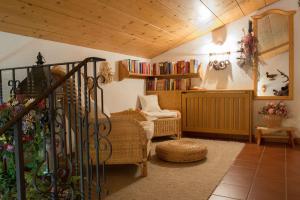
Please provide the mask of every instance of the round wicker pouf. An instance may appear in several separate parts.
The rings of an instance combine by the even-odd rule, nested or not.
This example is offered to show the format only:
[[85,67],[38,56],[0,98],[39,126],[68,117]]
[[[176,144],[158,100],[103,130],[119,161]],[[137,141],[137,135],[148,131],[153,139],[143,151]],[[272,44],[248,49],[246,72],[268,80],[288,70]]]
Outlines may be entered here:
[[200,141],[189,139],[182,139],[178,140],[175,140],[167,141],[157,144],[155,149],[157,157],[163,160],[173,162],[192,162],[201,160],[205,158],[207,154],[207,147],[199,142]]

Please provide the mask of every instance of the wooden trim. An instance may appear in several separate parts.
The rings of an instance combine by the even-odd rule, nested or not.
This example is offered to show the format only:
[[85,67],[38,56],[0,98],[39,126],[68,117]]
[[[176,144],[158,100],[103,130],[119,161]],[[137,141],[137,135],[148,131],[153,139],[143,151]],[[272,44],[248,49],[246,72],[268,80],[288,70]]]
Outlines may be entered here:
[[271,9],[269,10],[268,10],[262,13],[262,14],[251,16],[251,18],[255,20],[256,19],[260,19],[268,15],[273,14],[277,14],[284,15],[288,16],[296,14],[296,11],[295,10],[287,11],[279,9]]
[[297,12],[293,10],[289,11],[286,11],[278,9],[271,9],[259,15],[252,16],[253,22],[253,31],[255,36],[257,36],[257,20],[271,14],[277,14],[284,15],[289,17],[289,42],[288,40],[289,48],[289,96],[258,96],[257,93],[257,88],[258,82],[257,84],[258,77],[257,79],[258,69],[258,58],[254,59],[253,74],[254,98],[254,99],[259,100],[293,100],[294,94],[294,41],[294,14]]
[[270,54],[275,51],[284,52],[289,50],[289,42],[285,42],[285,43],[278,45],[275,47],[273,47],[258,54],[259,57],[268,57],[265,55]]

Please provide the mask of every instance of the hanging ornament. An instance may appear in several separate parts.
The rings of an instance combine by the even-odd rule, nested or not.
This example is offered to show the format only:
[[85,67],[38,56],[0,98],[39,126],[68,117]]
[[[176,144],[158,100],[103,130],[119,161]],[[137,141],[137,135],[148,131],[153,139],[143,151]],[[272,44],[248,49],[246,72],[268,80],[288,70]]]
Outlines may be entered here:
[[241,40],[241,41],[237,42],[241,45],[240,48],[239,52],[241,53],[240,57],[236,58],[239,60],[238,63],[240,66],[244,66],[246,64],[252,66],[253,66],[254,60],[256,56],[257,52],[257,44],[258,42],[256,37],[255,37],[253,32],[252,21],[249,20],[248,29],[248,33],[246,34],[244,29],[243,28],[244,35]]

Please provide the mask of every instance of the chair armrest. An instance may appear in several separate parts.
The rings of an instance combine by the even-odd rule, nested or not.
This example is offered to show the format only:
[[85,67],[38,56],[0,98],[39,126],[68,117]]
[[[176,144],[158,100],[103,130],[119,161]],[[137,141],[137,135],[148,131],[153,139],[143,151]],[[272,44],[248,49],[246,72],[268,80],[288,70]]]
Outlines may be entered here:
[[124,110],[124,111],[113,113],[111,113],[111,117],[123,117],[127,119],[133,119],[139,121],[147,121],[147,118],[138,110]]

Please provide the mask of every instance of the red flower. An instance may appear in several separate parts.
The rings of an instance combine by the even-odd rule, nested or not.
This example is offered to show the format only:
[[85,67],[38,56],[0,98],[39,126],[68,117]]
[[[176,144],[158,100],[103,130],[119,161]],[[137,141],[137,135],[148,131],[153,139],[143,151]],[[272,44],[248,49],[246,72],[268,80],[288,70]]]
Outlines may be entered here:
[[6,144],[5,143],[4,148],[6,151],[13,152],[14,150],[14,146],[10,144]]
[[33,136],[29,135],[24,135],[23,134],[22,139],[24,142],[28,142],[33,140]]
[[38,104],[37,107],[42,110],[45,109],[46,103],[45,104],[45,99],[41,100]]
[[6,103],[4,103],[0,105],[0,111],[5,109],[9,107]]

